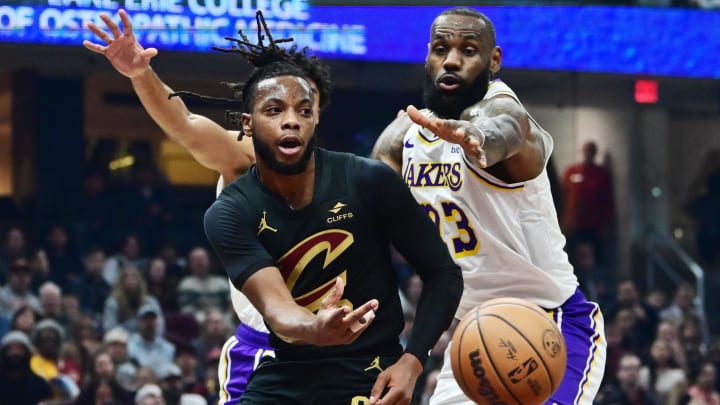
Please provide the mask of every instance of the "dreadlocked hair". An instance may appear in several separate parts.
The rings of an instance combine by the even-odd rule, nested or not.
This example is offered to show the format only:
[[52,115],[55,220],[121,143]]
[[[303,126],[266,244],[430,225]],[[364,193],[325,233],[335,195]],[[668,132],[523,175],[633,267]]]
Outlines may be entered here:
[[[244,57],[255,69],[248,79],[243,83],[227,82],[220,83],[234,90],[234,98],[211,97],[187,91],[180,91],[172,93],[168,97],[185,96],[207,102],[231,105],[240,105],[243,111],[251,111],[257,83],[264,79],[286,75],[290,75],[313,80],[318,87],[321,106],[326,105],[329,100],[330,85],[329,70],[322,65],[316,57],[307,57],[306,48],[300,51],[294,45],[289,51],[277,45],[281,43],[292,42],[293,38],[274,39],[261,12],[257,10],[256,19],[258,28],[257,43],[252,43],[242,30],[238,31],[240,38],[224,37],[233,44],[230,48],[211,47],[218,52],[238,54]],[[226,110],[225,119],[232,125],[241,126],[241,119],[242,111]],[[243,137],[242,128],[238,140]]]
[[283,50],[291,62],[299,66],[310,80],[314,82],[318,90],[319,102],[319,106],[321,110],[325,109],[330,102],[330,95],[332,88],[330,72],[328,66],[322,63],[318,57],[313,55],[308,55],[308,47],[298,49],[298,45],[293,45],[289,50]]

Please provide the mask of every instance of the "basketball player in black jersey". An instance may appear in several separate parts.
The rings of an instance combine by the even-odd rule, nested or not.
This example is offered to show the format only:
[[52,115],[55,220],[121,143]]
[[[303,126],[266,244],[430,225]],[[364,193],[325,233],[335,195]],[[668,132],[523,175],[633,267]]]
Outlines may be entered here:
[[[450,323],[462,293],[462,276],[430,219],[418,205],[399,176],[381,162],[315,147],[314,98],[302,71],[296,65],[269,57],[266,65],[258,68],[245,82],[241,92],[243,133],[253,140],[257,163],[245,174],[226,187],[206,213],[204,230],[233,282],[259,310],[269,328],[276,357],[266,357],[252,375],[240,402],[270,404],[408,404],[431,347]],[[425,282],[414,329],[405,350],[398,341],[405,322],[390,256],[391,242],[416,270]]]

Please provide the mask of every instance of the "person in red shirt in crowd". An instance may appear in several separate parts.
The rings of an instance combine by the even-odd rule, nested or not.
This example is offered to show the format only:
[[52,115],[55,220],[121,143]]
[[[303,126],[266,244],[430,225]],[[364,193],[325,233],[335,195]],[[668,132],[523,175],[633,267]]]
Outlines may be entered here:
[[597,154],[597,144],[593,141],[588,141],[582,146],[583,160],[568,167],[565,172],[563,178],[564,206],[561,222],[564,231],[568,238],[568,245],[573,246],[578,241],[585,241],[591,243],[595,250],[595,254],[600,264],[605,264],[607,253],[606,248],[615,223],[615,216],[613,186],[610,170],[606,167],[598,165],[595,161]]

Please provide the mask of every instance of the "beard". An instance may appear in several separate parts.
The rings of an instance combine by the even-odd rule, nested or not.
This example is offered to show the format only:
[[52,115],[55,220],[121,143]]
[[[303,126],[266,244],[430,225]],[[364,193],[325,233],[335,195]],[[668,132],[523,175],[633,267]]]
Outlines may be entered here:
[[30,370],[30,362],[31,356],[28,351],[28,353],[20,355],[15,354],[11,355],[4,351],[0,355],[0,368],[4,370],[2,374],[6,374],[6,372],[24,372]]
[[445,91],[438,88],[432,77],[426,72],[423,90],[423,99],[427,108],[431,110],[441,118],[448,119],[459,119],[464,109],[482,100],[488,90],[489,82],[491,75],[489,61],[485,68],[473,82],[460,81],[457,89],[453,91]]
[[[261,160],[267,165],[269,169],[281,175],[296,175],[302,173],[307,167],[317,142],[315,133],[309,141],[305,150],[299,161],[290,164],[281,162],[274,156],[272,147],[267,143],[262,141],[258,136],[251,136],[257,159]],[[255,129],[253,128],[253,134],[255,134]]]

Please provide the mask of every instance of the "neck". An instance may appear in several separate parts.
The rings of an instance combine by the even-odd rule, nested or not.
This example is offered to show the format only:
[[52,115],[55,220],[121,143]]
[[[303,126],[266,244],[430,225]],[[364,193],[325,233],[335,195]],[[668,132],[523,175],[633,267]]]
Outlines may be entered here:
[[305,170],[301,173],[294,175],[285,175],[279,174],[271,170],[259,160],[257,166],[260,180],[268,189],[279,197],[293,210],[298,210],[303,208],[311,202],[314,193],[315,179],[315,157],[311,157]]

